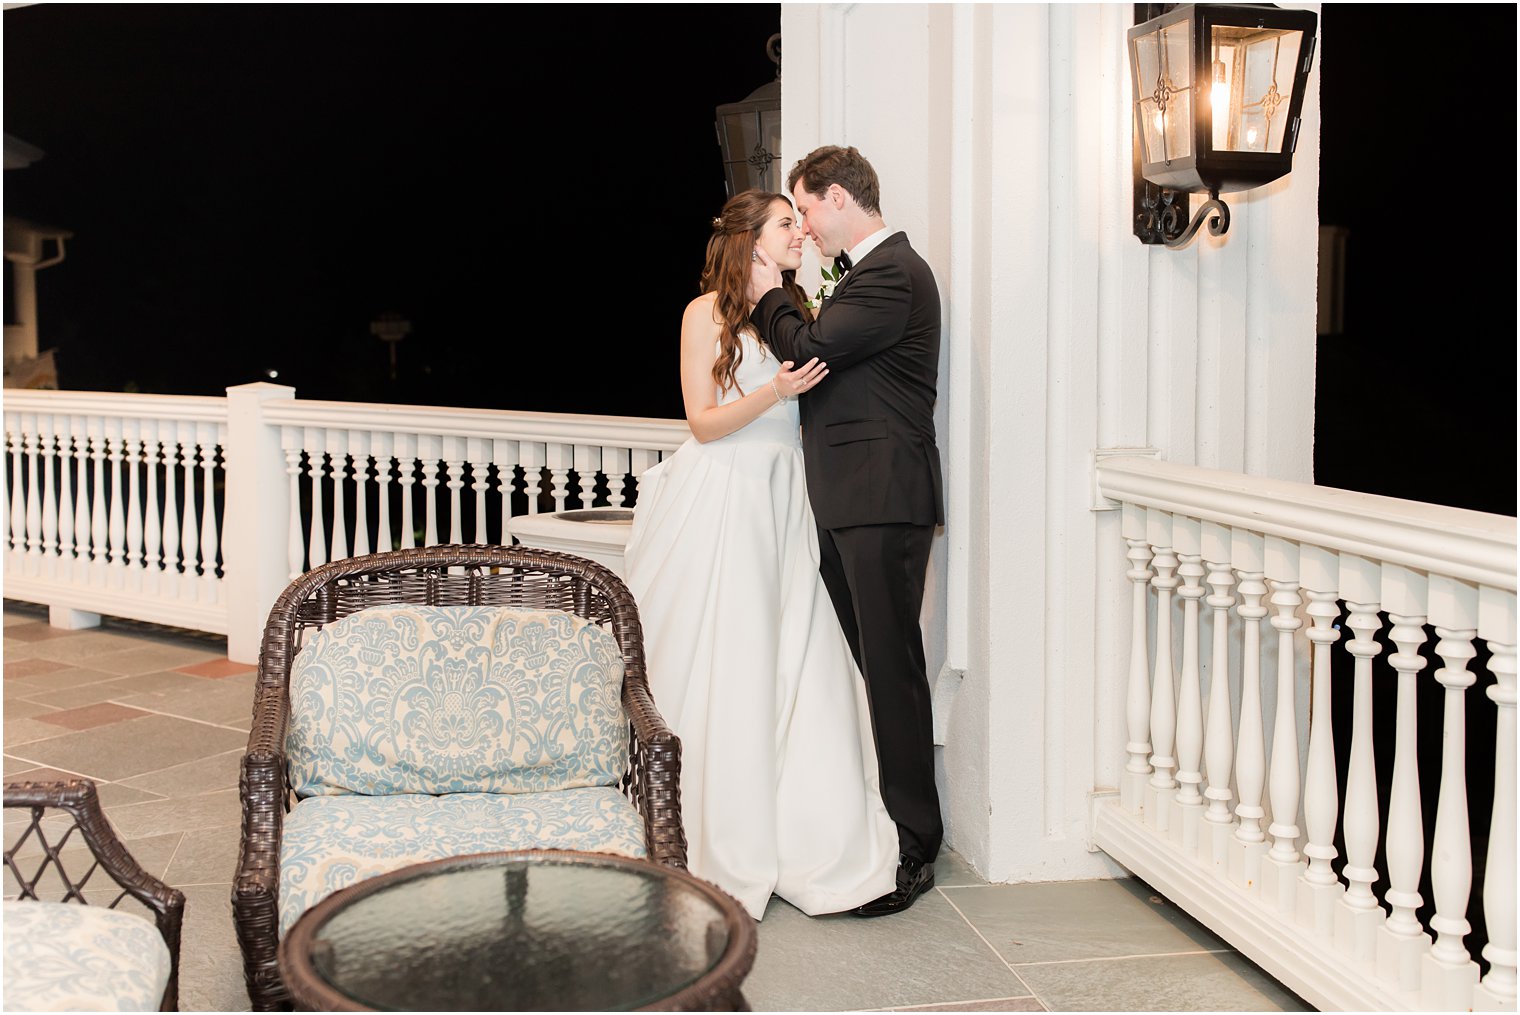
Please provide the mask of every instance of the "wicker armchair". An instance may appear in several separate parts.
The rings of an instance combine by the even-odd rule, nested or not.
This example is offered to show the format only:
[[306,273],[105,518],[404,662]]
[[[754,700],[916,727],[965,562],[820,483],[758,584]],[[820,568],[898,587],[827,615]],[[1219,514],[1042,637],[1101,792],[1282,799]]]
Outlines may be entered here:
[[[8,931],[5,954],[7,1007],[63,1010],[131,1003],[131,990],[146,986],[148,999],[165,976],[162,957],[147,921],[126,912],[105,914],[86,904],[83,892],[108,886],[95,872],[103,869],[121,890],[102,908],[113,910],[129,895],[151,910],[167,954],[167,978],[162,987],[161,1011],[177,1010],[179,955],[185,896],[142,869],[104,819],[94,782],[82,778],[63,782],[7,783],[4,788],[4,808],[30,808],[30,822],[13,826],[18,833],[4,850],[4,864],[16,883],[20,901],[7,914]],[[74,844],[76,830],[92,856],[69,872],[63,852]],[[34,976],[26,952],[35,949],[44,956],[46,968]],[[58,822],[48,811],[62,811],[71,821],[66,826]],[[62,895],[62,905],[42,899],[56,890]],[[121,945],[120,951],[102,952],[103,941]],[[71,969],[67,964],[77,957],[80,965]]]
[[[686,844],[679,803],[680,742],[658,714],[648,690],[639,620],[633,597],[616,575],[593,561],[557,552],[495,545],[447,545],[388,552],[340,560],[318,567],[294,580],[273,606],[265,629],[255,692],[253,724],[239,782],[243,813],[241,857],[234,877],[232,904],[253,1009],[271,1010],[291,1004],[276,964],[280,931],[281,835],[296,797],[286,739],[293,726],[290,680],[306,634],[373,607],[493,606],[571,614],[612,633],[623,660],[622,710],[631,726],[626,770],[617,785],[643,820],[643,845],[650,860],[679,868],[686,866]],[[521,844],[503,843],[491,848],[522,848]]]

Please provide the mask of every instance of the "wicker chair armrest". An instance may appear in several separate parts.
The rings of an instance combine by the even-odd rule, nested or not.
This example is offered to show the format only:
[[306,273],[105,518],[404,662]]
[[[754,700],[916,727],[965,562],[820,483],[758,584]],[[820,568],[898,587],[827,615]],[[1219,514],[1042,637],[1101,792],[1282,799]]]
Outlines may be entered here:
[[[20,871],[13,854],[34,828],[40,833],[42,809],[55,808],[69,814],[99,865],[122,890],[153,912],[156,925],[170,953],[171,965],[163,1001],[164,1011],[177,1008],[178,973],[185,895],[145,870],[125,846],[105,818],[94,781],[84,778],[55,782],[21,782],[4,784],[4,808],[31,808],[34,819],[17,843],[6,846],[5,863],[21,887],[22,898],[38,898]],[[77,887],[69,879],[56,855],[62,843],[48,845],[44,839],[44,847],[68,887],[68,897],[84,901],[80,892],[89,876],[88,872]]]
[[682,869],[687,868],[687,847],[680,804],[681,743],[678,737],[669,728],[655,707],[647,686],[642,679],[624,680],[623,702],[630,719],[633,735],[625,789],[634,800],[645,821],[646,842],[651,858],[660,863]]

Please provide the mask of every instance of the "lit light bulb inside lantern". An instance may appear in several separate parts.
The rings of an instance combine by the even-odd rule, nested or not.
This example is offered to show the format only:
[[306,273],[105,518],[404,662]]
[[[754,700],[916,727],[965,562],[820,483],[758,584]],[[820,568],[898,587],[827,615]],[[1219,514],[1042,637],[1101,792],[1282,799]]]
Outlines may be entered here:
[[1227,111],[1230,91],[1225,64],[1222,60],[1216,58],[1212,63],[1213,79],[1211,98],[1214,115],[1216,120]]
[[1154,117],[1154,128],[1157,134],[1165,134],[1164,119],[1163,112],[1157,111]]
[[1257,147],[1258,133],[1257,129],[1253,127],[1248,129],[1247,134],[1247,147],[1253,149]]

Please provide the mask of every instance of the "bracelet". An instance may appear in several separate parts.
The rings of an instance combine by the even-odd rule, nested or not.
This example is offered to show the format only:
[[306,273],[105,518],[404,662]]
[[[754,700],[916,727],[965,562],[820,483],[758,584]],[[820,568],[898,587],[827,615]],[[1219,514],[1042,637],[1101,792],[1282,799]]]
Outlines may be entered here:
[[787,397],[782,395],[777,385],[774,376],[770,382],[779,404],[780,403],[787,401]]

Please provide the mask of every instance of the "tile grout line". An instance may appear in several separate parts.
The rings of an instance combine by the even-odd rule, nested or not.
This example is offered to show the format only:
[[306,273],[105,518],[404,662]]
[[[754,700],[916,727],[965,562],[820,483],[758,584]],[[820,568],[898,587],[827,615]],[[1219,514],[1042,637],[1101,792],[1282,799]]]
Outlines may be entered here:
[[1038,996],[1029,985],[1018,973],[1008,961],[954,902],[949,896],[944,894],[943,890],[938,889],[941,895],[957,914],[1008,970],[1023,987],[1028,992],[1028,996],[1034,998],[1044,1010],[1050,1010],[1044,999]]
[[1163,953],[1150,953],[1110,956],[1095,956],[1091,957],[1059,960],[1042,960],[1016,964],[1021,967],[1060,965],[1093,962],[1106,962],[1161,958],[1182,957],[1197,955],[1230,954],[1237,954],[1234,949],[1226,948],[1224,949],[1203,949]]

